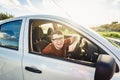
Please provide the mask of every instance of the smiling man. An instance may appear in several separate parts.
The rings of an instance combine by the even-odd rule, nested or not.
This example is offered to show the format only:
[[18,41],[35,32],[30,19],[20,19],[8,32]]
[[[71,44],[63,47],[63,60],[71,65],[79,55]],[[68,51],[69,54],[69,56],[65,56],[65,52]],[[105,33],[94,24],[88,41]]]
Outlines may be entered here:
[[66,51],[68,47],[68,52],[70,52],[74,51],[74,50],[79,39],[78,36],[73,36],[69,38],[64,39],[64,36],[61,31],[54,31],[51,35],[51,39],[52,43],[48,44],[48,46],[44,48],[42,52],[45,54],[56,56],[61,57],[66,57]]

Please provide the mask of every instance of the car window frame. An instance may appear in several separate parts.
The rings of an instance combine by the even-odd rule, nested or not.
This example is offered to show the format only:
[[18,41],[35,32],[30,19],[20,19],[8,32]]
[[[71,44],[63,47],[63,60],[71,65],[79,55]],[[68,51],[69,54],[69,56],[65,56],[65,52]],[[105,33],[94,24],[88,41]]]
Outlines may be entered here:
[[[31,37],[32,33],[32,29],[31,24],[32,20],[35,20],[33,21],[37,20],[41,20],[48,21],[48,23],[55,23],[60,24],[65,26],[66,25],[53,20],[42,19],[29,19],[29,26],[28,33],[29,31],[28,35],[29,39],[28,41],[29,47],[29,51],[28,49],[29,53],[30,54],[39,56],[43,56],[43,57],[56,59],[69,62],[79,64],[88,66],[93,67],[95,67],[95,63],[91,63],[87,61],[79,60],[71,59],[62,57],[52,56],[45,54],[44,54],[41,52],[37,52],[33,51],[32,44],[32,35]],[[71,28],[69,27],[67,26],[67,28]],[[79,34],[81,35],[80,32]],[[98,46],[97,45],[97,47],[98,47]]]

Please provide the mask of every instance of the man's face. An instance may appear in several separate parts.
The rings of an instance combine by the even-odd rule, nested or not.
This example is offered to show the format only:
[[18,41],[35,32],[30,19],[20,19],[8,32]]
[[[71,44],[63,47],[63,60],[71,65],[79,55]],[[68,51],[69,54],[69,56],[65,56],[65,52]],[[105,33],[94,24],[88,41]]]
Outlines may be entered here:
[[52,42],[57,50],[59,50],[63,47],[64,41],[64,36],[60,34],[54,34],[52,37]]

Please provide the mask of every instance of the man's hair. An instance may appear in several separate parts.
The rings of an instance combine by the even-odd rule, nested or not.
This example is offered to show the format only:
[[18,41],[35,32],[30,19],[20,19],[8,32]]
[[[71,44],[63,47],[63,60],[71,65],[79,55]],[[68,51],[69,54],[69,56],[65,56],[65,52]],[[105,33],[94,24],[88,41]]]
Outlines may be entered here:
[[61,31],[55,30],[56,31],[52,32],[50,37],[52,38],[54,34],[64,35],[63,34]]

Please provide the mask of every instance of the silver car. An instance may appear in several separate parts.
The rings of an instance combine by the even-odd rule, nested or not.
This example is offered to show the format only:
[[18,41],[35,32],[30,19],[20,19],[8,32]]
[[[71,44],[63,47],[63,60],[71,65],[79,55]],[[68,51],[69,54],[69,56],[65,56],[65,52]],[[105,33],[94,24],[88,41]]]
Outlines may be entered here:
[[[113,45],[108,41],[93,31],[78,24],[77,24],[71,20],[70,20],[56,16],[50,15],[33,15],[31,16],[27,16],[19,17],[11,19],[8,19],[0,22],[0,80],[111,80],[120,80],[120,70],[119,72],[120,64],[120,48],[116,47]],[[79,36],[79,40],[76,46],[74,52],[73,50],[72,55],[68,55],[70,54],[66,49],[66,57],[59,57],[45,54],[41,51],[51,42],[49,35],[55,30],[59,30],[63,32],[65,38],[69,38],[70,36],[75,34]]]

